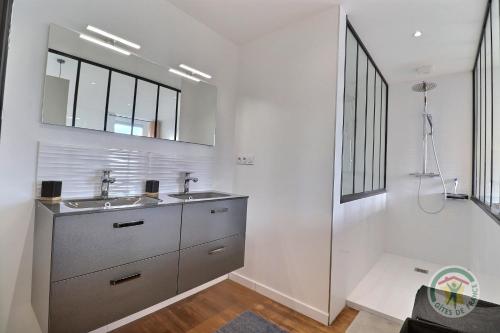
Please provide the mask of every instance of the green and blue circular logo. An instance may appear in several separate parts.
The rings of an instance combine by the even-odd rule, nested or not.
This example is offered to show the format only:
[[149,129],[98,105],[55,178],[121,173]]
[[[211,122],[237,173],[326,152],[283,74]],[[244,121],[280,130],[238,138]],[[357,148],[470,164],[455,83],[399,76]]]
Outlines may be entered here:
[[428,293],[428,298],[430,303],[435,311],[444,316],[450,318],[459,318],[468,314],[474,309],[478,302],[480,289],[478,281],[472,272],[463,267],[457,266],[447,266],[438,271],[433,277],[430,282]]

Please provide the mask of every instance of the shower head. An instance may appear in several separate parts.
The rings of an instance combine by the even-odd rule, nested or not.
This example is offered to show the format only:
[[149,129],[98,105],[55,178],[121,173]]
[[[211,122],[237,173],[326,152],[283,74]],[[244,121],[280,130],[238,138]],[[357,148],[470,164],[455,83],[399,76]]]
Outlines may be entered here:
[[412,86],[412,90],[416,92],[426,92],[431,90],[437,87],[437,84],[432,82],[427,82],[423,81]]

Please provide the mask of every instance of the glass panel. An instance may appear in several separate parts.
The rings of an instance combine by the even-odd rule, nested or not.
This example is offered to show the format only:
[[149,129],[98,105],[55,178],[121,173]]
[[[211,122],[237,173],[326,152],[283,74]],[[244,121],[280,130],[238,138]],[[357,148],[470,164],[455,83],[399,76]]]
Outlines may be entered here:
[[386,144],[386,127],[387,105],[387,85],[383,82],[382,89],[382,95],[381,124],[381,143],[380,166],[380,184],[379,188],[384,190],[385,186],[385,170],[386,172],[385,166]]
[[[494,207],[495,211],[499,211],[500,197],[500,136],[498,132],[500,128],[500,93],[499,89],[494,89],[493,94],[493,128],[497,130],[493,132],[493,168],[492,173],[493,191],[492,196],[493,200],[491,203],[497,207]],[[493,58],[492,62],[493,68],[493,82],[498,84],[500,77],[500,15],[492,15],[492,40]],[[500,9],[498,0],[492,0],[492,13],[499,13]]]
[[485,194],[484,202],[489,205],[491,201],[491,146],[492,102],[492,88],[491,73],[492,69],[491,64],[491,22],[488,20],[485,31],[485,39],[486,43],[485,45],[486,55],[485,68],[486,80],[485,85],[486,89],[485,122],[485,147],[484,151],[485,155],[485,185],[484,196]]
[[116,72],[112,72],[111,78],[109,102],[108,107],[108,114],[106,127],[107,131],[116,133],[129,134],[131,133],[135,85],[135,78],[122,74]]
[[78,61],[71,58],[59,55],[55,53],[49,52],[47,62],[42,115],[42,119],[43,123],[59,125],[72,126],[75,90],[78,67]]
[[375,94],[375,111],[373,127],[374,133],[374,146],[373,153],[374,151],[373,160],[373,190],[376,190],[380,188],[380,172],[380,155],[381,141],[380,137],[381,123],[381,103],[382,105],[381,94],[382,90],[381,79],[380,75],[377,73],[376,79]]
[[372,191],[373,189],[373,162],[374,140],[374,122],[375,100],[375,71],[374,67],[370,62],[368,70],[368,96],[366,128],[366,146],[365,169],[365,192]]
[[478,70],[478,83],[479,93],[477,97],[478,103],[478,130],[476,134],[477,136],[477,192],[476,197],[479,199],[481,196],[482,172],[481,168],[482,164],[481,162],[482,158],[482,121],[483,117],[482,115],[483,99],[484,95],[483,93],[484,87],[482,66],[483,60],[482,61],[483,56],[482,48],[479,54],[477,72]]
[[476,63],[475,76],[476,80],[475,81],[476,90],[475,99],[475,183],[474,196],[479,197],[479,180],[480,158],[479,140],[480,136],[480,121],[481,99],[480,101],[481,96],[480,89],[481,85],[480,72],[480,56]]
[[176,123],[177,111],[177,91],[168,88],[160,87],[160,91],[158,109],[158,118],[157,125],[156,136],[163,139],[175,140]]
[[354,193],[360,193],[364,191],[365,148],[365,128],[367,97],[366,93],[367,89],[368,58],[364,51],[360,47],[359,51],[358,70],[357,98],[356,125],[355,166],[355,178],[354,183],[355,189]]
[[480,201],[484,201],[484,129],[485,123],[484,119],[485,101],[485,52],[484,48],[485,46],[483,37],[483,42],[481,46],[480,63],[480,93],[481,91],[480,100],[480,115],[479,144],[479,193],[478,198]]
[[486,36],[484,36],[483,40],[481,65],[482,79],[481,83],[483,88],[482,90],[481,105],[482,112],[481,125],[481,187],[480,198],[482,202],[485,202],[486,186],[485,182],[486,178],[486,101],[488,93],[488,88],[486,74]]
[[77,106],[75,124],[76,127],[99,130],[104,130],[105,111],[109,73],[109,70],[100,67],[85,63],[81,63],[80,76],[78,86]]
[[354,132],[356,89],[356,74],[357,54],[358,44],[351,32],[347,31],[346,59],[345,82],[344,111],[343,144],[342,173],[342,195],[353,194],[353,172],[354,150]]
[[342,166],[342,195],[366,193],[385,188],[386,124],[387,96],[388,88],[382,79],[381,74],[377,72],[375,66],[354,36],[352,31],[348,29],[346,40],[346,54],[344,98],[344,110]]
[[136,136],[154,137],[158,90],[159,86],[142,80],[138,80],[137,85],[135,112],[132,134]]

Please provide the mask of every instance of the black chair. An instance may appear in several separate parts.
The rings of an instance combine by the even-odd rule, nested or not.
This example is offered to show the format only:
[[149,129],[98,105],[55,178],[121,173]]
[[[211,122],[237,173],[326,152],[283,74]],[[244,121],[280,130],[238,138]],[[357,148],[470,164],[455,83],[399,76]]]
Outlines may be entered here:
[[[478,300],[477,304],[473,310],[465,316],[457,318],[450,318],[442,315],[435,311],[428,299],[428,292],[432,289],[423,285],[417,293],[411,318],[406,321],[401,333],[421,333],[434,332],[438,333],[442,332],[465,333],[500,333],[500,306],[486,301]],[[444,291],[433,289],[435,293],[446,296]],[[467,302],[472,299],[467,296],[460,296]]]
[[445,327],[440,325],[410,318],[407,318],[400,332],[403,333],[464,333],[459,331]]

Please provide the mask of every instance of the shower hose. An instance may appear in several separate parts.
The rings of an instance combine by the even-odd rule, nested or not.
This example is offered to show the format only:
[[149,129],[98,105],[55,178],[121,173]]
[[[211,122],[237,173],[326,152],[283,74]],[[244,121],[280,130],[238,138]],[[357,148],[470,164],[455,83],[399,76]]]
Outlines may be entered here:
[[440,166],[439,160],[437,155],[435,142],[434,139],[434,133],[430,134],[432,144],[433,152],[436,163],[436,164],[443,188],[443,196],[442,203],[439,209],[432,211],[425,209],[422,204],[421,200],[422,180],[423,176],[420,177],[418,189],[418,204],[420,209],[424,212],[428,214],[432,214],[433,215],[441,213],[444,209],[446,207],[447,193],[446,185],[444,179]]

